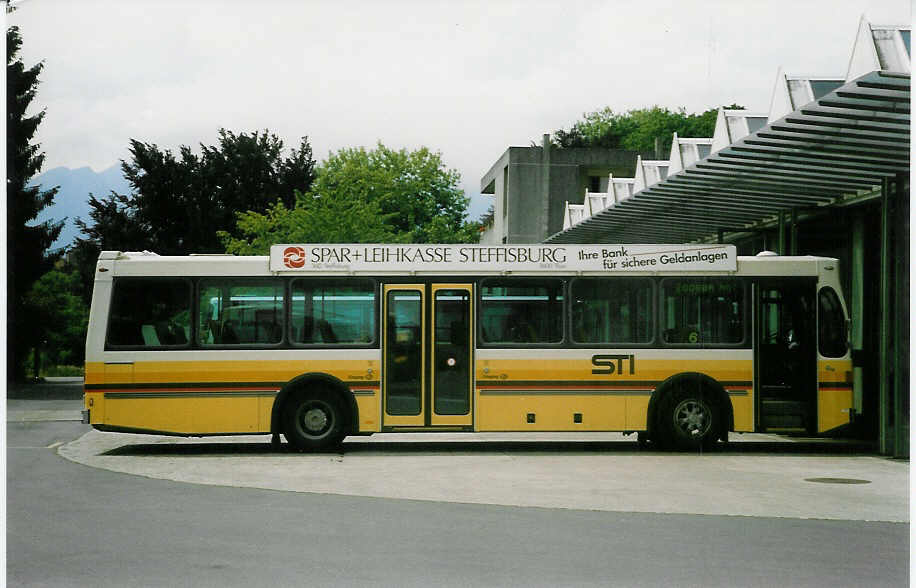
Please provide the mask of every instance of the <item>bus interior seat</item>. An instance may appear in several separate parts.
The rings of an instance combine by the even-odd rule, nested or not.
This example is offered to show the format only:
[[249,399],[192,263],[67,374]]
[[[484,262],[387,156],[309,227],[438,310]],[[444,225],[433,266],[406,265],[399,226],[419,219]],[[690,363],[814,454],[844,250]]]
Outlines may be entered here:
[[[165,321],[160,321],[152,325],[143,325],[143,330],[144,340],[152,339],[151,335],[155,334],[157,341],[156,343],[145,343],[148,345],[183,345],[187,343],[189,339],[184,328],[189,328]],[[146,328],[151,326],[151,330]]]
[[143,343],[146,346],[158,346],[161,344],[159,339],[156,333],[155,327],[150,324],[143,324],[141,328]]
[[224,322],[220,331],[220,340],[217,342],[224,344],[239,344],[240,340],[235,330],[233,320]]
[[298,338],[296,340],[302,343],[310,343],[314,342],[314,318],[310,315],[303,316],[302,328]]
[[338,340],[334,332],[332,327],[328,321],[324,320],[319,320],[317,323],[318,329],[321,335],[322,341],[328,343],[337,343]]
[[188,342],[188,337],[185,332],[184,328],[176,324],[173,323],[169,325],[169,328],[173,338],[173,344],[183,345]]
[[160,321],[155,324],[155,332],[161,345],[172,345],[176,343],[175,338],[167,322],[163,321]]
[[217,344],[221,342],[220,323],[216,320],[211,320],[207,320],[207,324],[209,329],[209,340],[204,343],[210,343]]
[[256,323],[256,331],[255,340],[259,343],[278,343],[282,338],[282,328],[275,322],[262,322],[260,323]]
[[[663,338],[665,343],[672,344],[684,344],[691,343],[690,338],[691,333],[696,333],[699,335],[697,328],[688,325],[684,325],[675,328],[667,329],[663,332]],[[698,342],[697,340],[692,343]]]
[[538,342],[539,338],[536,330],[531,323],[524,319],[511,320],[507,320],[506,328],[504,332],[505,340],[513,342]]
[[117,318],[112,318],[108,330],[107,341],[115,345],[132,346],[142,346],[146,344],[144,339],[143,326],[139,323],[133,321]]
[[261,343],[278,343],[282,338],[282,330],[277,320],[277,314],[274,308],[265,310],[259,310],[255,311],[255,341]]

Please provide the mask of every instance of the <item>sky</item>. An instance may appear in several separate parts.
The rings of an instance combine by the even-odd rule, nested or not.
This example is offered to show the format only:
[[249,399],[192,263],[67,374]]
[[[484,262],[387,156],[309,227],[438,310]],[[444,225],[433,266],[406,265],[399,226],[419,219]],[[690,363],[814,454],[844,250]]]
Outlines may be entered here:
[[239,132],[269,129],[293,148],[306,135],[319,162],[340,148],[377,145],[413,149],[424,146],[441,153],[445,166],[459,170],[474,219],[485,211],[492,197],[480,195],[480,179],[509,146],[528,146],[546,133],[569,127],[586,113],[608,106],[618,112],[655,105],[697,112],[732,102],[766,113],[779,66],[789,74],[844,77],[861,15],[876,24],[902,24],[911,22],[910,0],[753,0],[552,1],[321,1],[19,0],[7,24],[21,27],[25,65],[45,62],[34,109],[47,110],[36,138],[46,156],[44,171],[59,166],[101,171],[126,158],[130,138],[176,150],[181,145],[215,144],[219,127]]

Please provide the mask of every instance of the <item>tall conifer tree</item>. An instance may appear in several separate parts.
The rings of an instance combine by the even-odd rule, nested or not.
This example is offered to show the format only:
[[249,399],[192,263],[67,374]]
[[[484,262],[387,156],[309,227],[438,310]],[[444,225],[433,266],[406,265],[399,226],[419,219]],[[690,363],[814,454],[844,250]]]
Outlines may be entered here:
[[44,116],[44,110],[28,117],[27,111],[37,92],[39,74],[44,66],[41,62],[27,69],[18,54],[22,45],[18,27],[7,28],[7,234],[7,281],[8,289],[7,318],[7,379],[24,378],[26,354],[37,342],[31,340],[34,329],[29,329],[29,319],[24,307],[24,297],[34,282],[51,268],[60,256],[60,252],[49,252],[51,245],[57,238],[63,226],[63,222],[34,223],[40,211],[52,204],[58,187],[42,190],[40,186],[30,186],[29,182],[41,169],[44,157],[33,137]]

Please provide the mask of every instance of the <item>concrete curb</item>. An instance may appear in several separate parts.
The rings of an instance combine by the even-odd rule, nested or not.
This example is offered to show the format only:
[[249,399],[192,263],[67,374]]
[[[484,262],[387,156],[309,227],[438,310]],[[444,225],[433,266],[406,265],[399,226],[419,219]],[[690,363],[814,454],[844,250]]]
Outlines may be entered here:
[[38,409],[34,410],[15,410],[7,411],[7,422],[33,422],[56,421],[72,421],[81,422],[82,416],[79,411],[67,410],[45,410]]
[[[467,434],[382,435],[347,440],[341,453],[306,454],[270,451],[266,436],[192,439],[90,432],[58,449],[60,456],[85,465],[129,474],[189,483],[369,497],[586,510],[900,522],[909,522],[908,463],[871,456],[849,455],[721,452],[702,455],[668,454],[636,451],[634,443],[614,434],[576,435],[537,435],[531,450],[502,449],[519,435]],[[816,483],[811,479],[864,480],[868,483]],[[586,443],[604,443],[594,450]]]

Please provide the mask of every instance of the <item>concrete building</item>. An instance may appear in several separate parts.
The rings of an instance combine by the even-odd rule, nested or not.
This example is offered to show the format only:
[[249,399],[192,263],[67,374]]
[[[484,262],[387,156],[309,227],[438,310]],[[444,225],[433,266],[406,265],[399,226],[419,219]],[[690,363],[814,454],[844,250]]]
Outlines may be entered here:
[[855,407],[851,420],[858,435],[877,440],[881,453],[901,457],[909,456],[909,342],[910,26],[874,26],[862,18],[844,77],[794,76],[779,70],[767,114],[720,110],[714,138],[673,141],[667,176],[652,183],[633,178],[633,191],[620,198],[606,194],[586,207],[567,206],[565,227],[545,240],[557,243],[621,243],[724,242],[736,244],[739,254],[752,255],[766,249],[793,255],[821,255],[838,257],[851,316]]
[[495,195],[493,223],[481,234],[481,244],[517,243],[537,243],[562,229],[567,203],[582,204],[587,192],[607,192],[611,176],[631,177],[640,152],[599,148],[575,148],[565,149],[551,148],[549,135],[545,135],[541,147],[509,147],[481,180],[481,193]]

